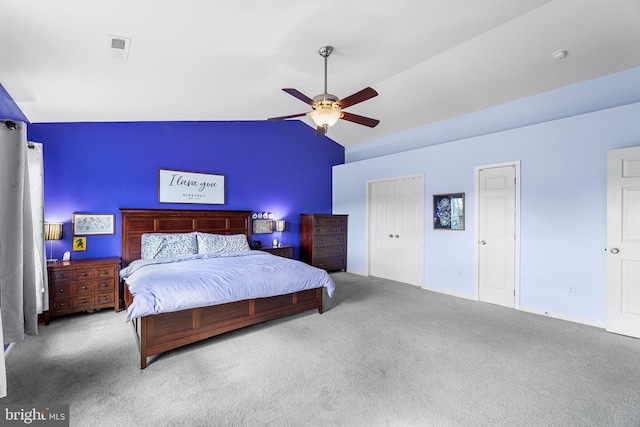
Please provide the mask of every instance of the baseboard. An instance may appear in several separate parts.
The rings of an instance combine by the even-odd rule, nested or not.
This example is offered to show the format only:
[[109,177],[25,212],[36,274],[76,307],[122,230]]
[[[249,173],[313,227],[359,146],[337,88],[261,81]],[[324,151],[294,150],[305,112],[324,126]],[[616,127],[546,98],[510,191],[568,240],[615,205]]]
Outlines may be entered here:
[[10,343],[6,349],[4,350],[4,354],[5,360],[9,355],[11,351],[12,351],[15,346],[16,343]]
[[605,323],[568,315],[565,314],[552,312],[524,306],[520,306],[518,310],[530,313],[554,318],[595,327],[605,329]]
[[346,272],[357,275],[362,276],[368,277],[368,275],[367,273],[353,270],[347,269]]
[[477,301],[474,297],[473,295],[470,295],[444,290],[440,288],[436,288],[428,286],[422,286],[422,289],[447,295],[461,298],[470,300]]

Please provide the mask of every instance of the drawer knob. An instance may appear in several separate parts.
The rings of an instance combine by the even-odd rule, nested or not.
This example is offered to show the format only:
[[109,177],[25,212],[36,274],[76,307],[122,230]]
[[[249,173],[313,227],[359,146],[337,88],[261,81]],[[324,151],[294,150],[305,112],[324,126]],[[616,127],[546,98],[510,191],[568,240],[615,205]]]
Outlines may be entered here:
[[108,272],[104,270],[101,272],[101,274],[106,275],[108,274]]
[[107,300],[107,296],[103,296],[102,298],[103,300]]
[[64,289],[63,288],[59,288],[61,289],[58,289],[59,294],[60,293],[64,293]]
[[102,287],[107,287],[108,286],[107,283],[102,283]]
[[82,277],[83,275],[83,277],[87,275],[86,272],[82,272],[81,275]]
[[66,304],[64,302],[60,302],[59,305],[59,306],[63,306]]
[[59,274],[57,277],[60,279],[63,279],[64,277],[64,275],[63,274]]
[[82,299],[81,301],[82,303],[86,303],[86,299]]
[[84,284],[82,287],[83,290],[86,290],[87,288]]

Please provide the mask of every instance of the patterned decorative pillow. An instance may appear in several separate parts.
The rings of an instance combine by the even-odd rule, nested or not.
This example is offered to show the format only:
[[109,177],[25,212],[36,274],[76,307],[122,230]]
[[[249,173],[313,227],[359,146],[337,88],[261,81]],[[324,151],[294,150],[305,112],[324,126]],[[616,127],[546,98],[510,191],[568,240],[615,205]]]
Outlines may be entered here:
[[207,253],[213,253],[220,252],[221,242],[220,235],[208,233],[196,232],[197,237],[198,253],[202,254]]
[[197,232],[198,253],[236,252],[250,250],[245,234],[228,235],[222,235]]
[[197,239],[195,231],[190,233],[155,233],[143,234],[141,239],[142,249],[142,259],[147,259],[171,257],[194,254],[198,253]]

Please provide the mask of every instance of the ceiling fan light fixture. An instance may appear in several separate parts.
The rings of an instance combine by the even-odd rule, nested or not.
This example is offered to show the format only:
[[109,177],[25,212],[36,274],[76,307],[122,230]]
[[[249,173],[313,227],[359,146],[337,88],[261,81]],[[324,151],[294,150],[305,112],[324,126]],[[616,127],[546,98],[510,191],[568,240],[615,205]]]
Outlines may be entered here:
[[310,116],[317,126],[327,126],[329,127],[335,125],[342,115],[340,111],[330,108],[324,108],[320,107],[306,114]]

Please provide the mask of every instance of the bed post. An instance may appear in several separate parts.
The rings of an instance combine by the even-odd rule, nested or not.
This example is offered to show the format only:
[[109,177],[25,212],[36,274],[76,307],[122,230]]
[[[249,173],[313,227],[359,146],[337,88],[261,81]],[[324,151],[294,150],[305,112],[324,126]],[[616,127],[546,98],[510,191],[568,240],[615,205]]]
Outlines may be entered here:
[[316,297],[318,300],[319,301],[318,306],[318,310],[319,314],[323,314],[323,288],[321,287],[316,289]]
[[144,316],[146,317],[139,318],[140,324],[139,338],[140,362],[140,370],[145,369],[147,365],[147,344],[148,346],[147,339],[147,325],[148,317]]

